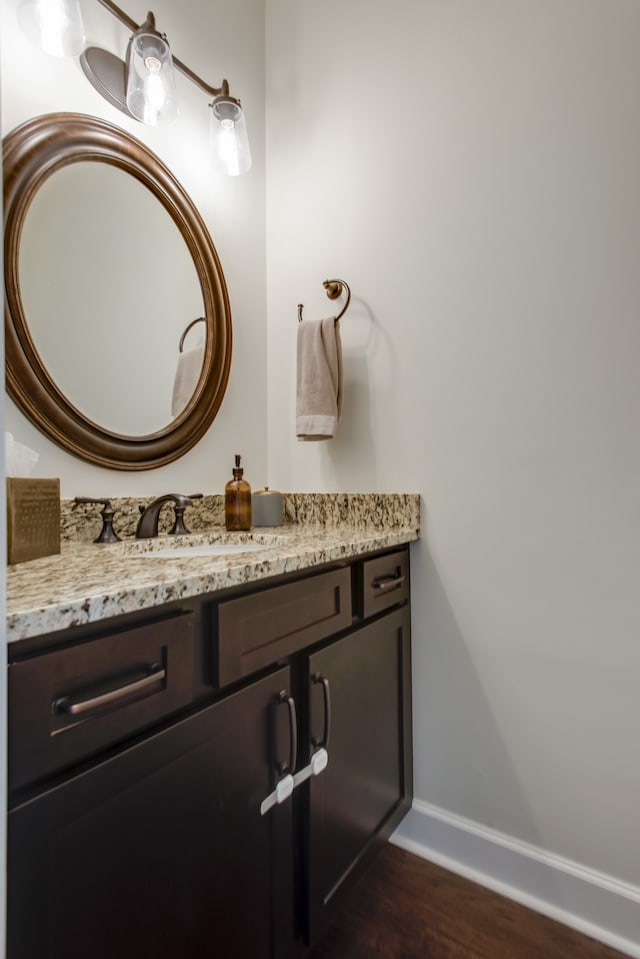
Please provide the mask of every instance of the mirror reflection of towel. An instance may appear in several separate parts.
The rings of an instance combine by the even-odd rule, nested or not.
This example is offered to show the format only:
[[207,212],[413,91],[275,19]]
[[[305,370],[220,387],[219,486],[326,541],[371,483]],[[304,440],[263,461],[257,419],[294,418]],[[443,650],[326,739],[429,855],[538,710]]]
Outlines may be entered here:
[[204,357],[204,343],[179,353],[172,398],[171,411],[173,418],[177,417],[185,408],[193,395],[201,373]]
[[333,437],[342,411],[342,361],[339,325],[333,317],[318,321],[304,320],[298,324],[297,357],[296,434],[299,441],[327,440]]

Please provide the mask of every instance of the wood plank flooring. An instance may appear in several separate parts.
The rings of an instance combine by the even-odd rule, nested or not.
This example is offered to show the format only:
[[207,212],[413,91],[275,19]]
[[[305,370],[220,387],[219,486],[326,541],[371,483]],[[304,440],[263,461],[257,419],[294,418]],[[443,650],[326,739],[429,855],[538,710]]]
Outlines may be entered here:
[[307,959],[627,959],[622,954],[567,927],[394,846],[387,844],[378,856],[369,872],[358,882],[339,917]]

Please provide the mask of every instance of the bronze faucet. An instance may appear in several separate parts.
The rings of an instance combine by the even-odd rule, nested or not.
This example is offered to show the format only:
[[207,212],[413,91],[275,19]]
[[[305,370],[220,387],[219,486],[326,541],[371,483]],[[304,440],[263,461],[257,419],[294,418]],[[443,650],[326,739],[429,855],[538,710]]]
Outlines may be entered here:
[[193,494],[189,496],[171,493],[162,495],[153,500],[146,508],[139,504],[141,515],[137,525],[135,538],[149,538],[157,536],[160,511],[163,505],[168,502],[172,502],[175,513],[175,521],[170,533],[176,535],[185,534],[189,532],[184,524],[183,517],[185,508],[194,504],[192,499],[201,498],[203,494]]

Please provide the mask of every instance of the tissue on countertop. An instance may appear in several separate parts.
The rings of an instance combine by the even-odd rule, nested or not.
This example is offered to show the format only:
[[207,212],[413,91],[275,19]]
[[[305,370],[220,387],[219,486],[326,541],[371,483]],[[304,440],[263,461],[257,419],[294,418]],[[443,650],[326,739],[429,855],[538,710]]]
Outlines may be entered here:
[[5,431],[5,475],[11,477],[26,477],[30,476],[39,459],[39,454],[30,448],[16,441],[11,432]]
[[60,553],[60,478],[34,478],[30,475],[39,459],[39,454],[23,444],[16,442],[12,434],[6,430],[5,439],[6,503],[7,513],[7,561],[9,565]]
[[60,553],[61,530],[60,509],[60,482],[58,478],[6,477],[7,536],[7,561],[9,565]]

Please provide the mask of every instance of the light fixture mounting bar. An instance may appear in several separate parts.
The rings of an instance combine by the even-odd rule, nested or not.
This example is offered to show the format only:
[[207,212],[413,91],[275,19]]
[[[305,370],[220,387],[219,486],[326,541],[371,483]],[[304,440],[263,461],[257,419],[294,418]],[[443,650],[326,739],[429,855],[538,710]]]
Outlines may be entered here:
[[[206,83],[186,65],[176,57],[172,56],[174,66],[204,92],[215,98],[219,96],[229,96],[229,85],[227,79],[223,79],[221,87],[214,87]],[[99,0],[99,2],[115,16],[119,20],[133,32],[139,29],[140,25],[131,18],[119,7],[111,0]],[[148,15],[153,17],[153,13]]]

